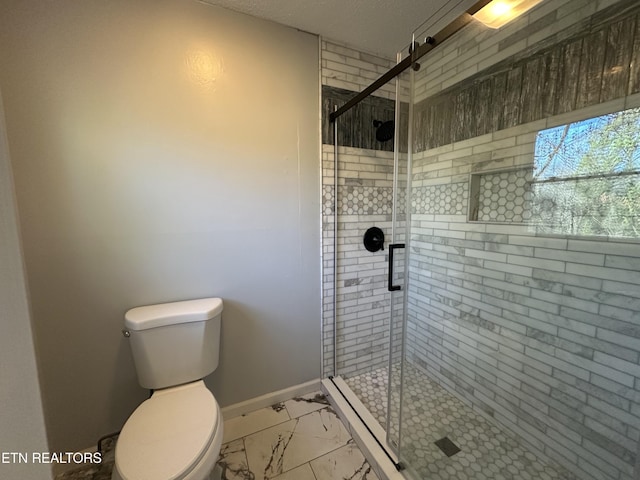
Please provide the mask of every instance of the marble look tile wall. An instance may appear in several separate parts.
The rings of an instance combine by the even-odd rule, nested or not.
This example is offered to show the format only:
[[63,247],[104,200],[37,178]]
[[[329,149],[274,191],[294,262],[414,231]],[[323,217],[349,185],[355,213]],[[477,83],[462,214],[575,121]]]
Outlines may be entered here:
[[[627,480],[634,478],[640,422],[640,321],[636,312],[640,304],[640,245],[637,241],[564,236],[537,236],[534,228],[510,224],[527,220],[527,180],[532,169],[535,135],[538,130],[637,106],[640,101],[638,90],[637,64],[629,55],[637,55],[638,2],[596,2],[548,1],[517,25],[496,33],[497,42],[489,46],[487,37],[471,38],[468,31],[440,53],[445,56],[425,61],[417,84],[425,86],[429,71],[441,71],[445,63],[458,63],[458,74],[446,76],[438,91],[450,89],[422,104],[431,104],[429,115],[438,119],[438,131],[429,129],[424,111],[417,128],[423,135],[412,173],[414,190],[423,188],[444,191],[444,198],[459,196],[454,185],[468,182],[471,213],[465,208],[448,215],[432,203],[414,204],[411,229],[412,259],[410,266],[408,357],[441,385],[488,418],[495,420],[523,439],[535,453],[552,458],[583,479]],[[556,60],[553,81],[530,88],[540,78]],[[502,60],[529,47],[534,48],[476,76],[495,59]],[[492,100],[496,81],[503,87],[501,101]],[[534,44],[550,32],[556,32],[538,47]],[[503,117],[492,116],[490,108],[497,108]],[[515,198],[523,199],[522,212]]]
[[519,172],[531,171],[533,163],[532,143],[538,130],[598,115],[605,107],[613,111],[636,106],[640,101],[639,94],[422,152],[414,158],[413,182],[415,189],[431,188],[452,199],[460,196],[458,184],[477,176],[498,187],[498,199],[483,199],[480,221],[469,221],[467,208],[443,214],[437,203],[415,203],[412,217],[408,340],[407,353],[411,361],[473,408],[519,435],[536,454],[553,459],[582,479],[630,480],[634,475],[640,427],[640,273],[640,242],[601,237],[541,236],[528,226],[498,223],[491,212],[498,212],[501,198],[506,202],[510,184],[518,185]]
[[[640,253],[638,243],[600,239],[596,240],[571,237],[540,237],[526,227],[467,221],[471,173],[481,176],[488,186],[506,170],[531,169],[534,137],[538,130],[638,104],[638,96],[607,101],[607,95],[592,106],[577,101],[566,108],[544,111],[548,116],[532,122],[537,117],[518,113],[516,122],[500,124],[500,130],[477,136],[478,130],[469,130],[466,140],[443,144],[420,153],[414,159],[412,198],[413,207],[410,312],[408,358],[481,414],[501,423],[524,440],[535,453],[554,459],[584,479],[632,479],[640,428],[639,322],[635,312],[640,306],[636,267]],[[575,40],[566,40],[578,31],[573,25],[615,2],[558,1],[545,3],[520,22],[499,32],[482,49],[480,43],[488,38],[484,32],[471,47],[456,42],[443,47],[437,70],[453,64],[455,75],[441,76],[441,91],[545,38],[548,53],[553,42],[560,42],[568,56]],[[333,374],[333,333],[331,329],[333,285],[333,149],[325,144],[323,153],[324,187],[323,243],[325,292],[324,327],[325,374]],[[355,214],[375,190],[359,182],[346,191],[346,184],[338,186],[338,195],[351,194],[350,202],[339,201],[339,214],[352,215],[350,227],[339,238],[347,252],[355,252],[363,232],[356,227],[362,221],[389,222],[385,208]],[[359,275],[338,282],[339,289],[352,288],[338,308],[353,308],[354,333],[358,331],[358,315],[366,315],[358,297],[364,293]],[[368,345],[361,348],[356,337],[340,355],[351,365],[351,375],[371,367]],[[457,111],[445,108],[435,113],[440,125]],[[360,255],[352,253],[350,275],[359,270]],[[492,220],[490,195],[480,220]],[[377,158],[379,153],[350,150],[360,158]],[[463,96],[469,109],[476,108],[478,96]],[[481,126],[487,115],[466,115],[459,109],[462,118],[477,118]],[[632,86],[637,73],[634,62],[627,72]],[[524,76],[520,70],[518,99],[522,98]],[[365,344],[380,332],[367,332],[361,341]],[[366,170],[350,178],[369,181]],[[591,24],[607,24],[606,12]],[[423,80],[433,65],[426,61]],[[606,32],[617,31],[609,21]],[[498,195],[507,199],[508,189]]]
[[[386,249],[378,252],[368,252],[363,245],[363,235],[368,228],[376,226],[382,229],[388,243],[391,229],[393,153],[341,147],[339,151],[338,204],[337,284],[336,301],[338,326],[337,337],[337,360],[338,372],[343,375],[355,374],[385,365],[388,361],[389,324],[391,308],[391,298],[387,291],[386,276],[387,262]],[[325,192],[323,210],[323,257],[325,302],[323,315],[325,327],[325,372],[333,370],[333,252],[333,211],[334,205],[333,146],[323,145],[323,180]]]
[[[493,480],[499,478],[503,480],[578,480],[578,478],[547,458],[538,457],[509,432],[499,428],[441,387],[428,379],[422,371],[414,365],[405,364],[404,373],[402,444],[402,459],[414,479],[461,480]],[[385,420],[387,397],[381,394],[386,388],[379,388],[389,377],[385,368],[347,379],[349,385],[376,418]],[[447,437],[460,451],[450,456],[439,448],[435,442]]]
[[[391,311],[391,298],[386,289],[387,250],[373,253],[366,251],[363,245],[363,236],[368,227],[377,226],[385,232],[387,243],[390,239],[393,192],[393,140],[383,143],[376,140],[373,120],[393,120],[395,113],[395,85],[389,84],[384,86],[355,109],[339,119],[339,145],[338,186],[334,185],[334,164],[333,127],[328,117],[335,105],[341,106],[393,66],[395,62],[349,48],[327,40],[322,40],[323,125],[322,182],[323,262],[323,376],[336,374],[349,375],[386,365],[388,361],[389,327]],[[337,265],[337,291],[334,293],[334,216],[337,212],[338,224]],[[334,372],[334,334],[333,330],[334,294],[337,308],[337,360],[338,372]]]
[[[326,39],[321,39],[321,85],[353,92],[360,92],[385,73],[395,64],[395,59],[388,59],[369,53],[353,49],[343,44]],[[391,100],[395,100],[395,87],[388,83],[375,92],[375,96]]]

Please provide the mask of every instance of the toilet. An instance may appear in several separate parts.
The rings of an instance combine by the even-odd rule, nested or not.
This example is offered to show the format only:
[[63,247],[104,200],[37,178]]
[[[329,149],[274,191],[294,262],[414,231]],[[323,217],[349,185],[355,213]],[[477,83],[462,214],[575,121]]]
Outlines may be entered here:
[[112,480],[214,480],[213,469],[220,453],[223,434],[223,420],[217,401],[202,379],[218,367],[219,355],[221,314],[224,306],[220,298],[207,298],[133,308],[126,313],[124,335],[129,340],[140,386],[153,390],[152,395],[137,408],[126,422],[116,443],[115,458]]

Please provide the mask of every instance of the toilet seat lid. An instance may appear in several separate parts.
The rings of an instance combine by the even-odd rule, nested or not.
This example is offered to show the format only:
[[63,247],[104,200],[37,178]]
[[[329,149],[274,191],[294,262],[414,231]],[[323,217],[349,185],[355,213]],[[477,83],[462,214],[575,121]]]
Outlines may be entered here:
[[218,426],[218,407],[215,398],[202,381],[157,391],[137,408],[125,424],[116,445],[116,461],[118,470],[124,480],[174,480],[182,478],[192,469],[202,457],[209,446]]

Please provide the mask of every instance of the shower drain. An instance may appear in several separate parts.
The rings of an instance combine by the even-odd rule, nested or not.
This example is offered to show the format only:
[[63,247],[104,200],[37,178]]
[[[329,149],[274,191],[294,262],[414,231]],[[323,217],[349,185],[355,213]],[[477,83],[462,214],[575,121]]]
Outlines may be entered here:
[[446,455],[450,457],[461,451],[459,447],[447,437],[444,437],[434,442],[437,447]]

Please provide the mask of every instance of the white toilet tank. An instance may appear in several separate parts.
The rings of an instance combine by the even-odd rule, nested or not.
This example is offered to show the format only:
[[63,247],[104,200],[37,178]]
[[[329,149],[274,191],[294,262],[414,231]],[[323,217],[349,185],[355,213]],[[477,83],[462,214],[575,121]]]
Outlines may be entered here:
[[191,382],[201,379],[213,372],[218,366],[219,356],[221,313],[223,309],[222,299],[217,298],[200,299],[138,307],[129,310],[125,315],[125,336],[129,336],[138,379],[142,387],[155,390]]

